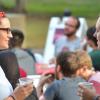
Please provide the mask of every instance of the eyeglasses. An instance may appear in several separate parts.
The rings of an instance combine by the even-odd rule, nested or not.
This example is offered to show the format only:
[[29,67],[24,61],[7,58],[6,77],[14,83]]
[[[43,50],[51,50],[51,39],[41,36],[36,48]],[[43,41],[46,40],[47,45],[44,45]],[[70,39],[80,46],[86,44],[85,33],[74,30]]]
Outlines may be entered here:
[[5,32],[10,33],[11,31],[11,29],[9,28],[0,28],[0,30],[7,31]]
[[74,25],[68,24],[70,23],[65,23],[65,25],[72,28],[76,28],[76,26]]

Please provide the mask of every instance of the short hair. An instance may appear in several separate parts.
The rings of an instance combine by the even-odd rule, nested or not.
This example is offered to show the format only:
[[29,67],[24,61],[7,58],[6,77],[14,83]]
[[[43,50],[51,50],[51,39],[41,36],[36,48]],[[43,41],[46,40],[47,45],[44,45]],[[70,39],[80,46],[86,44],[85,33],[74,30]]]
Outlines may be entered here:
[[88,27],[87,34],[86,33],[88,40],[92,40],[97,47],[97,41],[96,37],[94,37],[95,32],[96,30],[95,26],[93,26],[89,28]]
[[77,60],[76,56],[74,52],[60,52],[57,57],[56,59],[57,65],[57,66],[60,65],[61,69],[62,72],[64,76],[66,76],[70,77],[76,73],[78,67]]
[[91,58],[87,52],[82,50],[77,50],[79,51],[75,51],[76,56],[78,60],[77,59],[78,67],[81,68],[84,66],[88,66],[89,70],[90,69],[93,67]]
[[9,43],[10,47],[11,48],[18,46],[22,46],[24,39],[24,34],[21,30],[17,29],[12,29],[11,32],[13,37],[10,39],[10,45]]

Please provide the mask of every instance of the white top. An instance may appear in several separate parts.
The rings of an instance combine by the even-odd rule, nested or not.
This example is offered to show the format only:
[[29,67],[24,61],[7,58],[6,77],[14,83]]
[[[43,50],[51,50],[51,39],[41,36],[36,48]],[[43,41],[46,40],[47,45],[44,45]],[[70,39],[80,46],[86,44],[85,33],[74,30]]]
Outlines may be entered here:
[[10,95],[13,91],[13,89],[10,83],[7,79],[4,72],[1,67],[0,65],[0,100],[2,100]]

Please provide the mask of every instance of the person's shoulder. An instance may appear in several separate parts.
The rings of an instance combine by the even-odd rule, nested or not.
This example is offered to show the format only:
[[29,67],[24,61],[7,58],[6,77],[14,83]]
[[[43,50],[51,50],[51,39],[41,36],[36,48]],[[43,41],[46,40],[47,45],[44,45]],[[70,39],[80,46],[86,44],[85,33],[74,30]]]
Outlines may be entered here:
[[0,51],[0,54],[7,54],[5,53],[10,54],[15,54],[9,49],[5,50]]
[[100,50],[94,50],[89,53],[90,56],[94,56],[99,57],[100,55]]
[[89,80],[90,81],[95,80],[93,81],[98,81],[100,84],[100,71],[96,71],[95,74],[92,75]]
[[26,57],[27,56],[29,56],[29,54],[27,53],[28,52],[21,48],[13,48],[12,51],[13,52],[17,55],[22,56],[22,55]]
[[0,59],[10,57],[16,57],[14,53],[10,50],[2,50],[4,51],[0,51]]
[[60,88],[62,85],[62,84],[66,83],[66,80],[62,79],[60,80],[55,80],[52,85],[54,85],[55,88],[59,88],[58,87]]
[[[59,92],[60,85],[59,87],[60,83],[59,85],[60,81],[61,80],[56,80],[52,82],[47,88],[44,94],[46,97],[51,96],[52,94],[51,93],[55,94],[58,90]],[[47,96],[47,95],[48,95],[49,96]]]
[[54,80],[48,87],[50,90],[51,88],[55,90],[61,85],[61,80]]

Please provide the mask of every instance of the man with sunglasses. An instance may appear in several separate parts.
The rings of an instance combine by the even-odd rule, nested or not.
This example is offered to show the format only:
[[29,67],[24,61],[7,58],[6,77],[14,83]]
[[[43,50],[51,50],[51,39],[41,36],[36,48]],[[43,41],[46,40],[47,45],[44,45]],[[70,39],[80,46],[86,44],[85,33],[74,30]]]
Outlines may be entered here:
[[76,32],[80,26],[80,21],[78,20],[79,19],[73,16],[71,16],[67,19],[69,20],[66,20],[64,30],[64,36],[60,37],[59,39],[55,41],[55,54],[56,56],[59,52],[64,51],[74,51],[78,49],[80,49],[80,44],[81,40],[76,36]]

